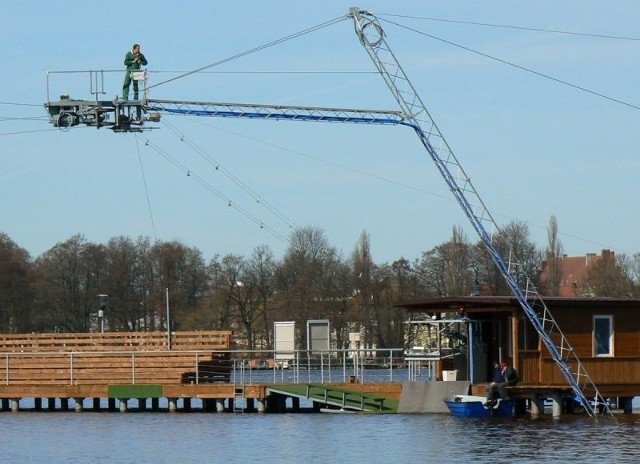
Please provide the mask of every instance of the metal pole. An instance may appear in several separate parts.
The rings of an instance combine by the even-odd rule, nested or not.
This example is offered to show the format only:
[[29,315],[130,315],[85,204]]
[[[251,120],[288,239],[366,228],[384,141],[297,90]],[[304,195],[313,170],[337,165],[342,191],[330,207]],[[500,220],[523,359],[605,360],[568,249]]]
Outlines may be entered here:
[[167,344],[168,350],[171,350],[171,323],[170,316],[169,295],[169,289],[170,288],[166,287],[166,309],[167,313],[166,317],[167,331]]
[[474,345],[473,334],[473,327],[472,322],[473,321],[469,320],[468,325],[468,338],[467,336],[468,344],[468,352],[469,374],[469,380],[472,385],[474,384],[474,348],[473,343]]

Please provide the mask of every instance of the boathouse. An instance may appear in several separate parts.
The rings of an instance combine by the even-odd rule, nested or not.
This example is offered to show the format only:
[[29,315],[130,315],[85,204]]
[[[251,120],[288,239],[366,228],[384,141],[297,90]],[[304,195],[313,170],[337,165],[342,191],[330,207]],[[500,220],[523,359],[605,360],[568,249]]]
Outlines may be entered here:
[[[455,337],[466,340],[465,349],[455,350],[448,356],[440,356],[438,364],[440,375],[453,369],[457,374],[457,380],[469,380],[473,394],[484,394],[484,389],[492,374],[492,365],[495,360],[509,363],[519,371],[520,381],[514,393],[533,400],[540,396],[562,395],[565,399],[571,396],[571,388],[514,296],[468,296],[460,297],[426,298],[404,302],[397,305],[406,309],[412,321],[440,321],[448,318],[469,321]],[[546,297],[545,304],[603,397],[608,397],[627,412],[631,412],[631,400],[640,394],[640,299]]]

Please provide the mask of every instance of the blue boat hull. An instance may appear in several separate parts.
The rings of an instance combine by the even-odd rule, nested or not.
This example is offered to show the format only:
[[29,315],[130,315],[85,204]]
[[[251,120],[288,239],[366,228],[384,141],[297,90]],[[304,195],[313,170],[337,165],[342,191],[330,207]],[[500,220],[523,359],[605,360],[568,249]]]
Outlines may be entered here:
[[454,417],[470,418],[479,417],[508,417],[513,415],[513,401],[509,400],[505,401],[501,401],[497,407],[484,407],[484,398],[478,397],[480,400],[474,400],[473,397],[467,397],[460,395],[454,398],[445,400],[445,403]]

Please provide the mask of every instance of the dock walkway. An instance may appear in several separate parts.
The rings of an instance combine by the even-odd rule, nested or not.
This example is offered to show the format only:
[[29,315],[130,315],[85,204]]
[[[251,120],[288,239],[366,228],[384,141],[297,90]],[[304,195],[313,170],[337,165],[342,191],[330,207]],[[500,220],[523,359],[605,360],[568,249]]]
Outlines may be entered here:
[[[342,400],[343,407],[364,411],[386,411],[392,409],[392,404],[380,392],[386,389],[385,385],[367,384],[372,393],[363,392],[361,384],[328,387],[314,384],[275,387],[275,370],[272,383],[264,381],[268,376],[261,376],[263,380],[253,381],[251,375],[245,375],[246,355],[232,350],[232,331],[172,332],[170,340],[165,332],[56,334],[0,334],[0,411],[20,411],[22,399],[33,399],[33,410],[128,410],[132,408],[140,410],[160,410],[160,399],[166,399],[168,411],[191,410],[192,401],[197,399],[205,411],[282,411],[287,399],[296,406],[300,397],[296,392],[298,388],[306,388],[306,397],[315,403],[335,408],[338,395]],[[399,395],[397,386],[391,389],[391,395]],[[267,404],[268,396],[273,407]]]

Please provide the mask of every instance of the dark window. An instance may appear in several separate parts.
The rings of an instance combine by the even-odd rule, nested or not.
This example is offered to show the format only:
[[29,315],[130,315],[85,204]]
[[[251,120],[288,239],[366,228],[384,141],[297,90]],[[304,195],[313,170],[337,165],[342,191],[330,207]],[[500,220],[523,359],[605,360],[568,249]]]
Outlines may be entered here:
[[613,356],[613,325],[612,316],[608,315],[595,315],[593,320],[594,324],[593,338],[594,342],[594,356]]

